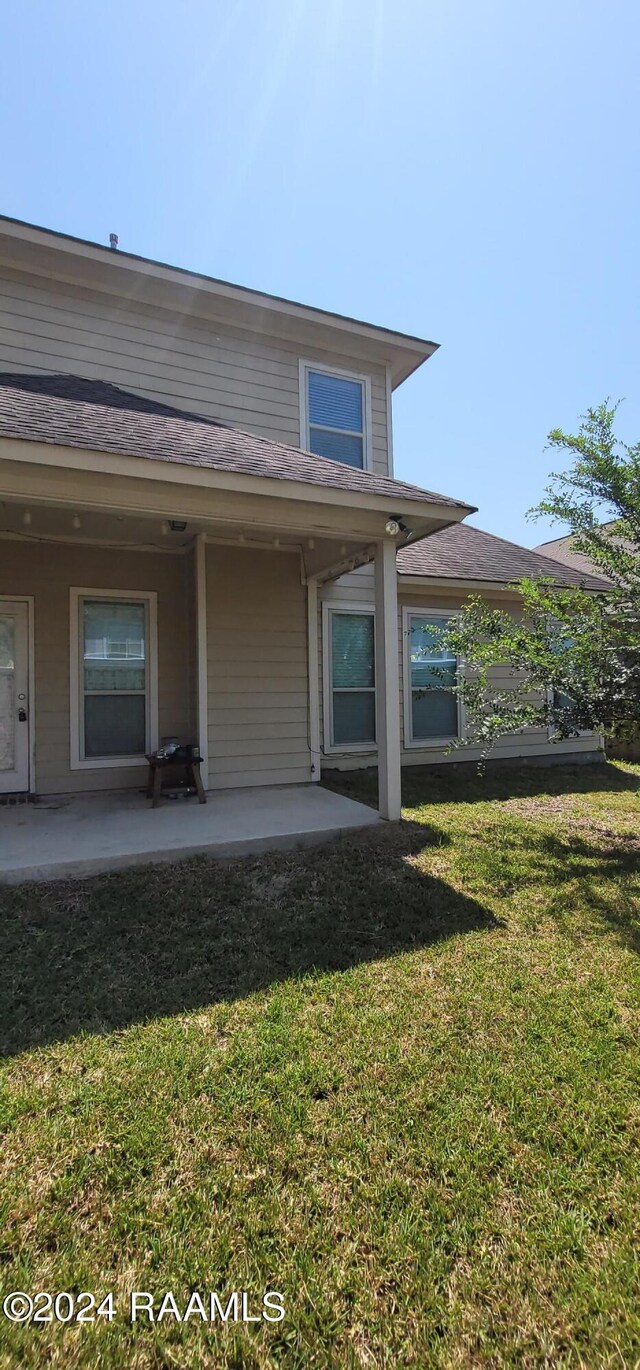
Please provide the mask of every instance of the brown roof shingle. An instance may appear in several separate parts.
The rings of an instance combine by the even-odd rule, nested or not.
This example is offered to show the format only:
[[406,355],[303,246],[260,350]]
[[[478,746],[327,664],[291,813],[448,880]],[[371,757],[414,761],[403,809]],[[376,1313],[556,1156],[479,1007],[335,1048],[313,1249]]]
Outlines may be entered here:
[[560,538],[539,545],[533,549],[535,552],[551,558],[561,563],[566,567],[570,567],[582,574],[592,575],[596,573],[593,564],[587,555],[574,549],[572,535],[568,534]]
[[457,523],[399,551],[397,561],[400,575],[484,581],[508,584],[526,577],[535,578],[552,577],[558,585],[582,585],[590,589],[607,589],[609,583],[591,572],[586,573],[558,562],[549,557],[499,538],[468,524]]
[[463,502],[396,480],[355,469],[305,451],[226,426],[217,421],[136,395],[111,384],[71,375],[0,373],[0,436],[101,451],[273,479],[289,480],[356,493],[388,497],[391,513],[394,498],[438,504],[457,509],[469,508]]

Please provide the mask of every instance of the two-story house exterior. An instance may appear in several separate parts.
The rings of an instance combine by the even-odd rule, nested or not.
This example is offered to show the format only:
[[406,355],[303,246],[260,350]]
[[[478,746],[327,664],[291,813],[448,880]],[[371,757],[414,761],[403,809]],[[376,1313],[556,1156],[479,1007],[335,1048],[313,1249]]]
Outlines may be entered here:
[[[449,691],[420,691],[429,674],[428,624],[459,606],[471,586],[514,599],[508,582],[532,568],[532,554],[461,524],[472,505],[393,478],[391,392],[433,353],[435,344],[7,219],[0,222],[0,792],[44,795],[139,787],[145,780],[145,755],[169,736],[199,744],[209,789],[319,781],[323,766],[379,764],[381,815],[399,817],[401,763],[447,759],[447,742],[464,727]],[[550,739],[534,734],[515,744],[519,754],[546,754]],[[563,743],[565,754],[593,754],[593,738]],[[561,567],[537,555],[537,567],[565,576]]]

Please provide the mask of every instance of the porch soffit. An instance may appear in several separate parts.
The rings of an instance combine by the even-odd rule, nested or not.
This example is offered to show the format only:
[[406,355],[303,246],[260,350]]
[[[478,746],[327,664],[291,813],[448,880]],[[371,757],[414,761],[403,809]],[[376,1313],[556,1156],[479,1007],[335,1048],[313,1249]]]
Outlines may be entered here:
[[248,553],[254,550],[293,555],[300,561],[302,579],[325,577],[335,567],[335,576],[370,561],[375,544],[344,535],[338,537],[249,523],[231,524],[227,521],[213,519],[205,523],[200,519],[178,521],[178,527],[172,527],[169,520],[145,514],[126,514],[88,508],[82,503],[46,503],[43,498],[3,499],[0,505],[0,539],[32,547],[40,545],[86,548],[99,547],[128,552],[133,551],[178,556],[190,553],[198,536],[202,535],[208,544],[244,550]]
[[467,513],[465,508],[393,501],[377,496],[355,496],[319,487],[247,476],[233,477],[225,472],[193,470],[156,463],[96,452],[0,438],[0,500],[47,505],[106,514],[160,520],[175,519],[188,522],[190,532],[201,531],[224,535],[253,531],[294,539],[325,538],[348,543],[347,556],[385,537],[385,524],[392,515],[400,515],[414,538],[422,537]]

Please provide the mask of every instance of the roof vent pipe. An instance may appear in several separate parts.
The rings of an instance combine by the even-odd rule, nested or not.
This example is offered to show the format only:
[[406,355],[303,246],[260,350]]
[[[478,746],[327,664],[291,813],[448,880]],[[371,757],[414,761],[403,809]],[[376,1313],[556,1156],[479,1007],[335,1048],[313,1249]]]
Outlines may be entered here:
[[115,251],[118,247],[118,234],[111,232],[109,235],[109,244],[111,249]]

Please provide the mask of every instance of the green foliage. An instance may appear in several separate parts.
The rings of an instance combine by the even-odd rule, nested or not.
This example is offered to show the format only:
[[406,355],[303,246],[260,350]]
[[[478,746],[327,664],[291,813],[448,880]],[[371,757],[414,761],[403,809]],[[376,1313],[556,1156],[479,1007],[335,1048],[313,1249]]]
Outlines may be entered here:
[[[640,1355],[637,1248],[640,1202],[637,1171],[637,1085],[640,1062],[640,839],[636,831],[640,767],[600,765],[491,771],[482,781],[450,766],[405,771],[405,822],[366,829],[320,848],[225,862],[198,860],[66,882],[0,889],[0,1027],[6,1040],[0,1087],[0,1213],[3,1299],[11,1290],[114,1293],[114,1322],[15,1324],[0,1316],[0,1370],[476,1370],[631,1370]],[[283,1322],[129,1321],[130,1290],[172,1291],[181,1310],[193,1292],[245,1290],[254,1316],[266,1287],[283,1292]],[[374,773],[340,772],[333,784],[364,801],[375,796]]]
[[564,738],[589,730],[623,736],[633,731],[640,716],[640,444],[631,447],[615,438],[613,427],[617,407],[605,403],[587,412],[575,436],[556,429],[549,434],[549,444],[571,455],[572,463],[566,472],[553,473],[543,501],[531,512],[534,517],[544,514],[568,526],[574,549],[588,556],[595,573],[609,581],[609,589],[598,592],[582,587],[559,590],[551,580],[524,580],[516,587],[521,595],[522,616],[515,619],[510,612],[488,605],[480,596],[472,596],[446,634],[449,645],[464,662],[458,688],[465,704],[468,742],[481,743],[487,751],[498,736],[519,731],[528,726],[548,728],[553,737]]
[[533,518],[543,515],[568,526],[575,550],[587,556],[597,572],[610,580],[624,598],[635,602],[637,609],[640,595],[640,443],[630,446],[615,437],[613,427],[618,406],[605,402],[595,409],[589,409],[583,418],[577,435],[568,435],[558,428],[549,433],[549,445],[570,454],[573,463],[566,472],[553,473],[544,498],[530,513]]

